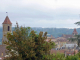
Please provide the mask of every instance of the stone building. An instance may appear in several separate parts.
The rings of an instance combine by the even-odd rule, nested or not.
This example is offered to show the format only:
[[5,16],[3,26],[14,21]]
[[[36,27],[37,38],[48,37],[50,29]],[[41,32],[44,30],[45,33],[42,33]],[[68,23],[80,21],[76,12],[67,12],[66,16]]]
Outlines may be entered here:
[[63,37],[58,37],[57,39],[56,37],[56,42],[55,43],[57,46],[57,48],[60,48],[64,45],[68,43],[66,42],[70,41]]
[[3,26],[3,34],[2,43],[2,45],[4,41],[8,41],[6,37],[6,36],[8,32],[11,33],[12,31],[12,24],[8,16],[6,16],[6,17],[3,23],[2,22]]
[[78,34],[75,28],[73,32],[71,35],[62,34],[64,35],[61,36],[68,39],[69,38],[75,37],[73,36]]
[[72,34],[73,36],[78,34],[76,30],[75,28]]

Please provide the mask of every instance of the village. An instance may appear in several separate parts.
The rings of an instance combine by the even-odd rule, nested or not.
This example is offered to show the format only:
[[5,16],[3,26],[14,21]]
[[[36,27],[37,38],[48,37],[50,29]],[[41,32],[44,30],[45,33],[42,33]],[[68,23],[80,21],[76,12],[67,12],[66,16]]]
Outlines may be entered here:
[[73,32],[71,35],[67,35],[63,34],[62,37],[60,37],[56,38],[51,35],[51,37],[47,37],[47,41],[46,39],[47,43],[51,38],[51,42],[55,42],[56,45],[54,49],[51,50],[51,54],[55,53],[55,54],[59,52],[60,53],[66,54],[65,55],[65,56],[69,55],[73,55],[77,54],[79,49],[78,48],[77,42],[78,43],[77,41],[70,41],[70,38],[74,38],[75,37],[73,36],[78,34],[75,28]]
[[[72,34],[70,35],[63,34],[62,37],[58,37],[56,38],[51,35],[50,37],[47,37],[46,42],[49,42],[50,41],[55,43],[55,48],[52,48],[50,52],[51,54],[55,54],[60,53],[65,55],[65,57],[68,56],[77,54],[79,51],[79,49],[77,43],[79,42],[75,41],[71,41],[68,39],[72,38],[76,37],[74,36],[79,34],[77,32],[75,27],[74,30]],[[2,22],[3,26],[3,36],[2,41],[2,45],[0,45],[0,59],[3,59],[10,56],[6,54],[6,46],[3,42],[6,41],[8,41],[6,36],[4,35],[7,35],[7,32],[11,33],[12,31],[12,23],[7,15],[6,17],[3,23]],[[16,24],[18,24],[17,22]]]

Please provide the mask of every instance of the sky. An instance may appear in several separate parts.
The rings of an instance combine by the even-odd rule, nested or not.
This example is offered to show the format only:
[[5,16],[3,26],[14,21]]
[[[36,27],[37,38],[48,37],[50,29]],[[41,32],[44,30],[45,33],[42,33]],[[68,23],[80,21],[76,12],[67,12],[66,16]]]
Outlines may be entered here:
[[5,19],[6,15],[7,16],[6,12],[8,12],[8,16],[11,22],[12,22],[12,24],[13,28],[16,24],[16,20],[18,22],[19,26],[24,26],[29,27],[27,26],[32,27],[36,27],[51,28],[79,28],[80,26],[75,25],[74,23],[80,21],[80,0],[0,0],[0,27],[2,27],[2,24]]

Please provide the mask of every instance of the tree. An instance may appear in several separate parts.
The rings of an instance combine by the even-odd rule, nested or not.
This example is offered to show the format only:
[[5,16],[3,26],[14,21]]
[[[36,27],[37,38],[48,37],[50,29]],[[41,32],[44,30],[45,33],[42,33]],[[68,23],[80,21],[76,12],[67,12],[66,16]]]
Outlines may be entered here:
[[79,57],[77,56],[67,56],[65,60],[79,60]]
[[44,59],[49,60],[46,58],[43,59],[43,56],[46,55],[50,55],[50,50],[56,45],[50,41],[51,42],[47,42],[45,41],[47,37],[47,33],[46,31],[43,35],[43,32],[41,32],[38,34],[37,35],[33,29],[32,31],[30,27],[25,28],[27,27],[17,27],[19,26],[15,27],[15,28],[12,34],[10,33],[7,34],[7,37],[8,41],[6,41],[3,43],[7,45],[6,50],[7,48],[7,54],[10,56],[5,59],[6,60],[46,60]]
[[80,25],[80,21],[78,22],[77,22],[74,24]]
[[[77,41],[77,43],[80,51],[80,34],[79,34],[77,35],[76,35],[72,38],[69,39],[72,41]],[[75,24],[80,25],[80,22],[76,22]]]
[[72,41],[77,41],[77,44],[79,48],[80,46],[80,35],[76,35],[72,38],[69,39]]

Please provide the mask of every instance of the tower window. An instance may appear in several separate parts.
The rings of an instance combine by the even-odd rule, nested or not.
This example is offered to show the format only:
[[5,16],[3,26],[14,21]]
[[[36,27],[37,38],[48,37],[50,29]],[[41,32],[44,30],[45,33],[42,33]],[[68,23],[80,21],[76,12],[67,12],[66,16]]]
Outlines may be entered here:
[[8,25],[8,31],[10,31],[10,27]]

